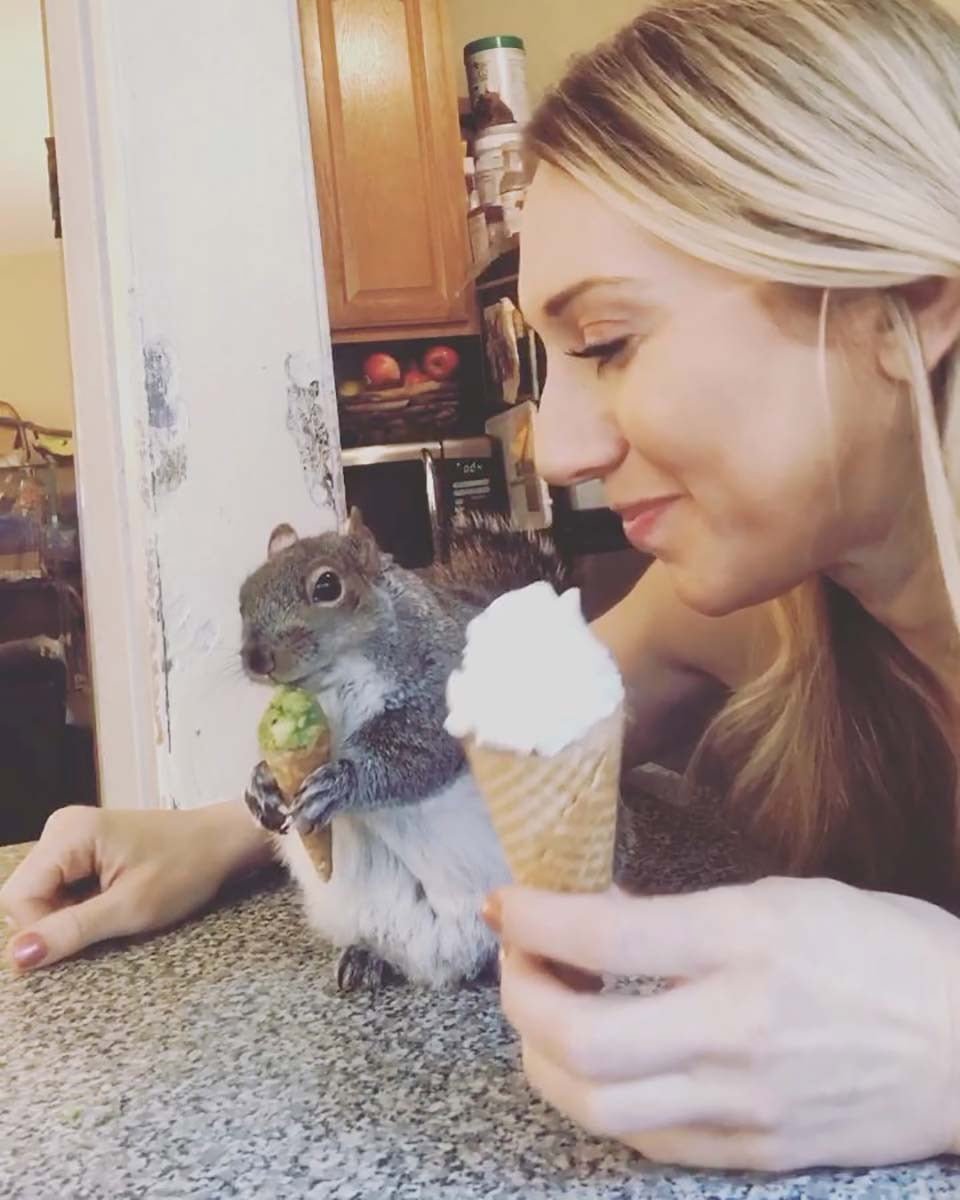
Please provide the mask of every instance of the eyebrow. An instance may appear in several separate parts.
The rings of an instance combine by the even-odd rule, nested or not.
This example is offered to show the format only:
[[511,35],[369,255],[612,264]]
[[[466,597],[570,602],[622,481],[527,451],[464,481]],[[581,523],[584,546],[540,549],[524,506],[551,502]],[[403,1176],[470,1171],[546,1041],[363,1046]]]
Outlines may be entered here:
[[630,282],[629,277],[591,277],[578,282],[552,296],[545,304],[543,311],[549,318],[558,318],[573,301],[586,292],[600,286],[618,285]]

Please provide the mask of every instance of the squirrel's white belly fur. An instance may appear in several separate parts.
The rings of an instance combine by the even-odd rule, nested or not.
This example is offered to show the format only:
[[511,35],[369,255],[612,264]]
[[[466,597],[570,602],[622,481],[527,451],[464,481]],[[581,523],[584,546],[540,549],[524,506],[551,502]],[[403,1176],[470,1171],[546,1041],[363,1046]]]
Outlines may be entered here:
[[[436,987],[451,985],[476,975],[490,958],[496,943],[479,916],[483,898],[492,889],[507,882],[509,874],[483,801],[469,773],[465,771],[440,792],[415,804],[386,807],[362,814],[336,816],[332,823],[333,874],[330,882],[322,882],[297,835],[275,838],[276,845],[303,892],[307,920],[318,933],[336,946],[364,945],[401,970],[410,981]],[[350,686],[326,689],[318,696],[332,727],[334,753],[352,731],[383,708],[383,691],[374,672],[362,660],[343,663],[343,673]]]
[[442,792],[416,805],[380,810],[364,816],[337,817],[332,823],[334,871],[329,883],[321,881],[298,836],[276,838],[290,871],[302,889],[307,919],[320,936],[338,946],[364,944],[402,971],[413,982],[443,987],[477,975],[494,950],[494,940],[479,916],[486,892],[508,881],[508,872],[482,801],[469,774],[464,774]]

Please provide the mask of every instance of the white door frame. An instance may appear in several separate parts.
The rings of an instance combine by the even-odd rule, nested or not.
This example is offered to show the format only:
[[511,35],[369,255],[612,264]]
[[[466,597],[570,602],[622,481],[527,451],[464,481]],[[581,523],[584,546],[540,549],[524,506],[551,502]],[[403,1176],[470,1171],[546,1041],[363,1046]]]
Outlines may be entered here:
[[335,527],[344,509],[335,392],[296,0],[44,0],[51,115],[57,146],[76,419],[78,495],[97,731],[101,804],[110,807],[191,806],[239,793],[256,756],[256,720],[265,696],[238,673],[238,582],[262,560],[271,528],[285,519],[303,532]]
[[108,12],[98,0],[46,0],[45,19],[52,125],[56,138],[75,408],[77,486],[91,667],[94,681],[100,798],[103,805],[153,807],[160,804],[155,746],[158,735],[149,612],[143,500],[137,480],[128,479],[124,446],[138,431],[123,427],[120,380],[137,369],[123,305],[116,300],[130,285],[132,266],[125,230],[124,192],[115,137],[118,130],[111,64],[103,59],[110,40],[102,35]]

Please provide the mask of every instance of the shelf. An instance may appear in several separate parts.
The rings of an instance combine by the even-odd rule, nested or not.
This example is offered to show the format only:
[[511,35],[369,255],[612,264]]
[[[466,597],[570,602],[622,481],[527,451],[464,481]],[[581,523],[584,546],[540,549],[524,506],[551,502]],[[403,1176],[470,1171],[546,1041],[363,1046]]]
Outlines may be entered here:
[[480,325],[478,317],[472,316],[467,320],[444,324],[394,326],[383,328],[340,329],[332,332],[331,337],[333,345],[362,344],[383,344],[407,341],[447,341],[453,338],[475,336],[480,333]]

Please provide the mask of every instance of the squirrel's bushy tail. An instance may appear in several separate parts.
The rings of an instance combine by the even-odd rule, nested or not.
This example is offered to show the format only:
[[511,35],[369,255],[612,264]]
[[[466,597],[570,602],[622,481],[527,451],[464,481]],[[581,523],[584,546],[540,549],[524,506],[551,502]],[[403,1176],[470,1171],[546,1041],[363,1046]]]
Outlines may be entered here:
[[474,513],[457,515],[451,531],[448,560],[430,567],[426,575],[436,584],[478,604],[486,604],[499,595],[542,580],[550,583],[560,593],[570,585],[570,571],[561,558],[551,537],[547,533],[516,531],[501,517]]

